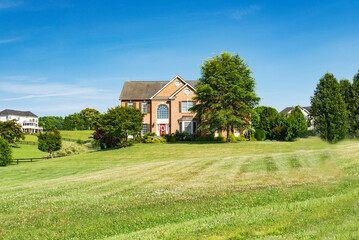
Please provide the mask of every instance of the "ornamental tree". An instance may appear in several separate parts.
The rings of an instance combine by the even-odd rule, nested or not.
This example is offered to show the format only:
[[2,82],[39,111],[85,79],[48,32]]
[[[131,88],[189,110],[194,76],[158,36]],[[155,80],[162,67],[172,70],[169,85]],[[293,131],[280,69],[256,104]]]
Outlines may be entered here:
[[38,140],[39,144],[38,145],[38,149],[41,151],[46,152],[50,154],[51,158],[53,158],[53,153],[61,149],[62,143],[61,136],[59,131],[55,129],[53,132],[41,133],[38,136]]
[[1,137],[11,144],[16,142],[17,141],[24,140],[25,138],[24,134],[21,127],[17,122],[15,119],[13,120],[9,120],[4,122],[0,122],[0,137]]
[[201,68],[202,75],[199,82],[196,86],[197,90],[195,92],[197,96],[193,98],[198,102],[191,110],[196,112],[201,120],[198,129],[213,132],[219,130],[226,130],[227,134],[227,142],[229,142],[231,130],[236,129],[241,129],[250,125],[250,116],[259,100],[255,92],[255,79],[251,76],[252,72],[246,62],[240,58],[238,54],[232,56],[229,52],[224,52],[219,55],[215,55],[212,59],[206,60]]
[[98,119],[93,138],[99,141],[102,148],[110,148],[117,147],[121,143],[125,147],[127,146],[128,136],[131,135],[134,137],[138,135],[142,129],[142,125],[144,114],[142,114],[140,110],[135,108],[116,106],[118,107],[108,109],[107,113],[100,115],[99,119]]
[[339,83],[338,82],[334,75],[330,73],[326,73],[320,80],[314,93],[314,95],[311,99],[311,103],[312,107],[310,112],[314,120],[314,124],[317,131],[321,137],[331,143],[335,143],[344,138],[348,132],[347,121],[348,117],[345,103],[342,97]]

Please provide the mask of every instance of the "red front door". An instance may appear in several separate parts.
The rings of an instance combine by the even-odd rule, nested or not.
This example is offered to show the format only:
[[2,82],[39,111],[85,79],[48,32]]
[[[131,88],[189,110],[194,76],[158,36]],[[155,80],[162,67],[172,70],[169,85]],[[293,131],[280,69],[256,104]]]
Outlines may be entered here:
[[166,124],[160,124],[160,136],[163,136],[161,135],[166,134]]

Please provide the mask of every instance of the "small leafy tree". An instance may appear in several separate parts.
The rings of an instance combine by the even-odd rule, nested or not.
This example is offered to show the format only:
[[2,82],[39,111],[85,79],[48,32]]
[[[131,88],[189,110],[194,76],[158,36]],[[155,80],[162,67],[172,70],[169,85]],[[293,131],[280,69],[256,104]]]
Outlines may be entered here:
[[224,52],[208,60],[201,66],[202,76],[198,82],[195,99],[198,103],[191,109],[196,112],[201,120],[198,129],[211,132],[218,131],[225,129],[227,133],[227,142],[229,142],[231,130],[235,129],[242,129],[249,126],[251,113],[253,113],[253,109],[259,100],[255,92],[255,79],[251,76],[252,72],[246,62],[237,55],[232,55],[226,52]]
[[251,126],[255,129],[259,129],[264,130],[267,134],[269,138],[272,138],[271,129],[272,129],[277,126],[277,121],[276,123],[278,112],[275,108],[264,106],[259,106],[255,108],[255,113],[258,117],[258,120]]
[[17,120],[7,120],[9,121],[1,122],[0,123],[0,137],[1,137],[11,144],[22,139],[25,139],[25,137],[21,127],[16,121]]
[[339,84],[337,80],[332,73],[326,73],[320,80],[314,93],[314,95],[311,99],[312,108],[311,109],[311,114],[314,119],[314,124],[316,129],[322,138],[330,142],[331,143],[335,143],[345,137],[348,129],[347,124],[348,119],[347,114],[346,105],[342,97]]
[[0,166],[6,166],[11,163],[13,159],[12,158],[12,152],[10,144],[4,139],[0,137]]
[[100,113],[98,110],[89,108],[85,108],[87,109],[83,109],[80,113],[81,118],[84,120],[84,124],[87,129],[89,130],[94,129],[96,123],[100,115]]
[[100,115],[93,136],[93,138],[99,141],[101,148],[111,148],[116,147],[121,143],[125,148],[127,145],[128,136],[131,135],[135,137],[139,134],[142,129],[142,125],[144,114],[142,114],[140,110],[135,108],[116,106],[118,107],[108,109],[107,113]]
[[51,158],[53,158],[53,153],[61,149],[62,143],[61,136],[59,131],[55,129],[53,132],[42,133],[38,136],[38,140],[39,144],[38,145],[38,149],[41,151],[46,152],[50,154]]

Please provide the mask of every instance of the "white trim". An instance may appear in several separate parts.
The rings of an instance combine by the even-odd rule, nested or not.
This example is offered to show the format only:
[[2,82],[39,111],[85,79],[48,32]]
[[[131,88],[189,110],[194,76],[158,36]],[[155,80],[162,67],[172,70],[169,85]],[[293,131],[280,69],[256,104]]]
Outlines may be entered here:
[[183,81],[184,85],[188,85],[191,86],[192,89],[195,90],[192,86],[188,84],[185,80],[178,75],[171,80],[163,87],[150,98],[151,99],[152,99],[157,95],[171,83],[175,80],[177,79],[181,79],[179,80]]
[[176,95],[187,86],[191,86],[187,83],[185,84],[173,94],[168,98],[170,99],[172,98]]

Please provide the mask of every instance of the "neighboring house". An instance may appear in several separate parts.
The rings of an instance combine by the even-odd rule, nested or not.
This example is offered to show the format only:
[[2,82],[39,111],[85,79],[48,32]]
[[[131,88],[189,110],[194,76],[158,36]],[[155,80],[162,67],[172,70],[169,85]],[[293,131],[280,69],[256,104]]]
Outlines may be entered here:
[[11,110],[7,109],[0,112],[0,121],[5,122],[3,121],[11,120],[15,119],[20,126],[21,126],[24,133],[38,133],[43,131],[43,128],[38,126],[38,116],[29,111],[23,111]]
[[[143,128],[141,134],[143,135],[148,132],[154,132],[156,135],[169,134],[175,133],[176,131],[183,132],[185,131],[191,134],[197,132],[197,127],[199,123],[199,119],[196,119],[196,114],[188,110],[196,103],[193,99],[196,85],[199,81],[186,81],[179,76],[177,76],[169,81],[133,81],[125,82],[119,99],[121,102],[121,106],[125,106],[138,108],[145,114],[143,122]],[[240,133],[236,131],[234,133],[237,137]]]
[[[314,129],[314,122],[310,115],[310,111],[311,107],[310,106],[304,107],[300,107],[302,106],[297,105],[300,109],[305,117],[305,119],[308,121],[306,122],[310,121],[310,127],[308,127],[309,131],[311,129]],[[294,108],[295,107],[288,107],[284,109],[279,113],[284,114],[290,114],[291,112]]]
[[139,108],[145,114],[143,122],[143,128],[141,134],[143,135],[148,132],[153,132],[158,135],[174,133],[178,130],[181,132],[195,133],[197,131],[198,119],[195,118],[195,113],[188,110],[195,104],[193,100],[195,88],[197,81],[184,81],[181,77],[177,76],[170,81],[135,81],[125,82],[119,99],[122,106],[125,106]]

